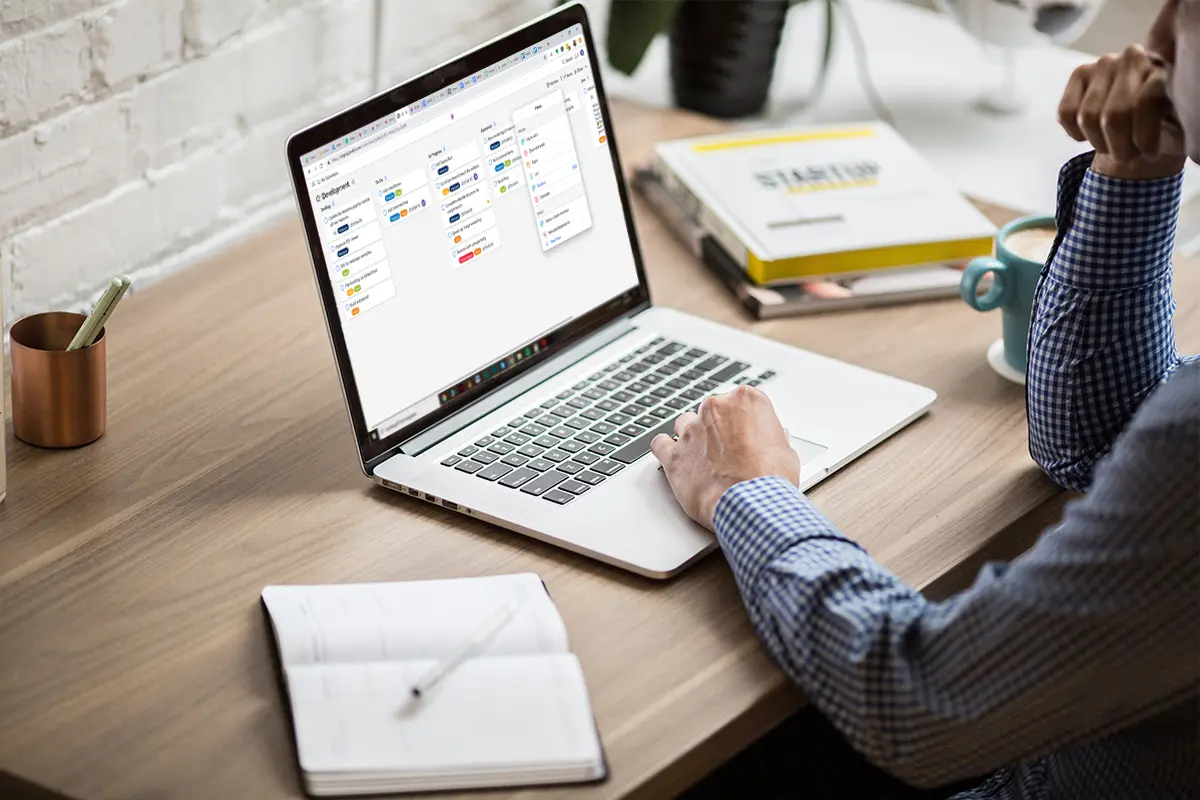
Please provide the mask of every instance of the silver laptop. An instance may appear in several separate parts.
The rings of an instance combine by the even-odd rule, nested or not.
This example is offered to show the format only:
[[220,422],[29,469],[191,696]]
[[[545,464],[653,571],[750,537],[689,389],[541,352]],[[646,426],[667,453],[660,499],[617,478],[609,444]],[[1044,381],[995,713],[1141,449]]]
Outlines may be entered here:
[[761,387],[771,398],[803,460],[802,485],[806,489],[921,415],[936,396],[927,389],[652,304],[590,29],[583,7],[571,4],[290,137],[286,151],[325,318],[363,469],[382,486],[656,579],[675,574],[716,547],[714,537],[682,514],[650,449],[651,440],[708,396],[745,384]]

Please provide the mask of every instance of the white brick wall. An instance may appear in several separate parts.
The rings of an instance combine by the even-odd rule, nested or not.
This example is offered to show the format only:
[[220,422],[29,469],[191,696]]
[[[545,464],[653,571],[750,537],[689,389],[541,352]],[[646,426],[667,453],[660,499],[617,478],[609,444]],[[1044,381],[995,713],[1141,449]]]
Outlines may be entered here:
[[376,5],[381,18],[381,76],[386,85],[398,81],[550,8],[551,0],[0,0],[0,269],[7,322],[40,310],[87,307],[111,274],[128,271],[142,287],[294,212],[283,159],[283,145],[290,132],[370,94]]

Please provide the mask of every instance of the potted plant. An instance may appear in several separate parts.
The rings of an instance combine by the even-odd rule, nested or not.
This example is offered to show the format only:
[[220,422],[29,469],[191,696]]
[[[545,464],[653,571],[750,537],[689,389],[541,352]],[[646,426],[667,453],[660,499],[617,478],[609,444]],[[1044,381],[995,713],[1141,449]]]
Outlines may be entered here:
[[[759,113],[766,102],[786,13],[791,6],[809,0],[612,0],[607,37],[608,59],[616,70],[631,75],[640,63],[652,39],[665,30],[669,36],[671,85],[676,105],[723,119]],[[834,0],[816,0],[825,4],[824,38],[817,87],[822,85],[831,55]]]

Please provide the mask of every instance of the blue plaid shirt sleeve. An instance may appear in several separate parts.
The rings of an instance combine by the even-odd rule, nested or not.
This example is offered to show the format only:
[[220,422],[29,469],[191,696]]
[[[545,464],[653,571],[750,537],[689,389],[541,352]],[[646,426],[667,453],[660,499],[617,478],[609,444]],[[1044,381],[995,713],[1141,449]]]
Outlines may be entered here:
[[[1200,364],[1181,365],[1174,352],[1167,258],[1179,188],[1175,180],[1128,187],[1087,173],[1087,163],[1073,162],[1063,174],[1067,203],[1081,202],[1068,222],[1039,292],[1032,382],[1042,453],[1078,453],[1059,478],[1089,484],[1091,491],[1028,552],[1009,564],[987,563],[970,588],[942,602],[929,601],[879,564],[784,479],[765,476],[727,489],[715,509],[714,528],[756,631],[774,660],[859,752],[879,766],[920,787],[988,774],[981,788],[955,797],[995,800],[1040,800],[1058,797],[1192,797],[1200,775],[1196,688],[1200,683],[1200,499]],[[1098,349],[1113,363],[1085,365]]]
[[1176,350],[1172,319],[1175,307],[1171,285],[1172,255],[1183,176],[1150,181],[1119,180],[1090,171],[1093,152],[1068,161],[1060,175],[1057,221],[1058,237],[1039,284],[1031,326],[1027,378],[1027,401],[1031,455],[1056,482],[1072,490],[1085,491],[1091,483],[1093,469],[1147,396],[1177,367],[1181,360]]

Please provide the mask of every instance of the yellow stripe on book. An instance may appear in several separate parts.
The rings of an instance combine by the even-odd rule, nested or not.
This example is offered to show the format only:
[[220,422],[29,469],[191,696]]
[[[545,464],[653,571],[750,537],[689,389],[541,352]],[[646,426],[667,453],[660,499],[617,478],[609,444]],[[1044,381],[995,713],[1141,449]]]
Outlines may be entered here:
[[764,262],[752,252],[747,252],[746,272],[754,282],[761,285],[775,282],[839,274],[865,272],[896,267],[906,267],[943,262],[961,261],[978,256],[991,255],[993,247],[993,237],[976,238],[884,247],[798,257]]
[[693,151],[701,152],[784,143],[840,139],[867,138],[876,136],[876,131],[869,128],[856,128],[854,129],[840,129],[753,137],[721,141],[704,144],[693,145]]

